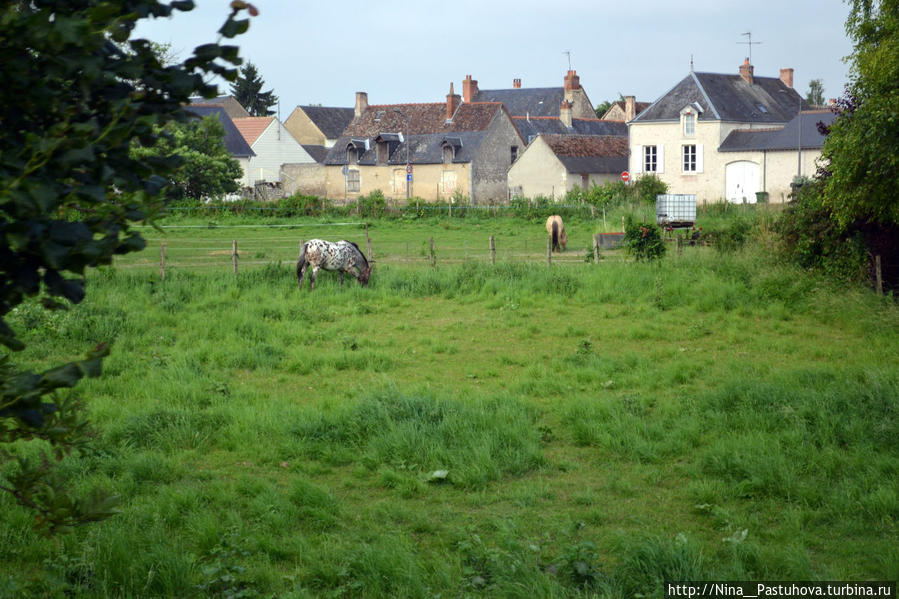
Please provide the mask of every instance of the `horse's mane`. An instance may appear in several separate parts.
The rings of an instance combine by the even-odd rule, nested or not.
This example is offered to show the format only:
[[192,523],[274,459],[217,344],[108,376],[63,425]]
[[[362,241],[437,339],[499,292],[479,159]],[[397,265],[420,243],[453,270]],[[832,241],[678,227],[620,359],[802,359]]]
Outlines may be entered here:
[[369,268],[369,264],[367,258],[356,243],[347,240],[343,240],[344,242],[349,244],[353,246],[357,252],[361,255],[362,258],[365,263],[365,268]]

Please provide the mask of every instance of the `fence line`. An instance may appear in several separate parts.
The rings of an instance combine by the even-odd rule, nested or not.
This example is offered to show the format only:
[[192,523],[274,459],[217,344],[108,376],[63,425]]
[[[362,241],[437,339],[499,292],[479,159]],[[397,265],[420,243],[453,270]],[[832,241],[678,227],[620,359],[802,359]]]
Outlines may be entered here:
[[[226,269],[229,263],[236,276],[239,262],[246,266],[274,264],[280,265],[296,263],[297,243],[274,246],[249,244],[231,239],[230,249],[224,239],[220,245],[212,245],[213,240],[203,240],[207,245],[198,247],[190,244],[188,240],[178,240],[174,246],[170,239],[159,244],[159,261],[154,263],[150,253],[117,258],[115,264],[117,268],[129,269],[146,268],[159,268],[160,278],[165,279],[167,270],[183,268],[196,269]],[[435,267],[440,264],[457,264],[472,261],[481,261],[496,264],[497,259],[508,261],[538,263],[543,255],[541,245],[529,239],[518,240],[514,243],[498,244],[494,235],[485,236],[483,248],[472,249],[466,239],[463,245],[442,246],[432,237],[413,248],[408,242],[398,241],[375,243],[367,234],[366,238],[369,260],[390,264],[417,265]],[[551,243],[547,237],[545,265],[584,263],[591,260],[596,264],[600,263],[599,235],[593,235],[592,247],[553,254]]]

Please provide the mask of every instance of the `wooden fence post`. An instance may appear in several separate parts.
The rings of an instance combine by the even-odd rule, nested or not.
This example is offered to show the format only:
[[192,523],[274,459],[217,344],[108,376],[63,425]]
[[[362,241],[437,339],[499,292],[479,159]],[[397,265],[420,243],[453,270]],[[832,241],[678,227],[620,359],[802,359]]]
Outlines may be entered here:
[[495,254],[496,256],[495,240],[494,236],[491,235],[489,238],[490,260],[492,265],[495,265]]
[[683,239],[680,235],[676,235],[675,234],[677,255],[680,256],[682,255],[683,247]]
[[166,243],[162,241],[161,248],[160,274],[161,280],[165,280],[165,272],[166,250]]
[[233,239],[232,244],[232,255],[233,271],[236,276],[238,273],[238,256],[237,241]]
[[878,295],[883,295],[882,265],[881,256],[876,254],[875,259],[875,267],[876,287],[876,291]]
[[597,265],[599,263],[600,247],[599,239],[600,235],[596,233],[593,237],[593,245],[594,261]]
[[430,239],[430,263],[433,268],[436,264],[436,258],[434,246],[434,240],[432,236]]
[[552,257],[551,258],[552,246],[552,240],[550,236],[547,236],[546,261],[547,267],[551,267]]

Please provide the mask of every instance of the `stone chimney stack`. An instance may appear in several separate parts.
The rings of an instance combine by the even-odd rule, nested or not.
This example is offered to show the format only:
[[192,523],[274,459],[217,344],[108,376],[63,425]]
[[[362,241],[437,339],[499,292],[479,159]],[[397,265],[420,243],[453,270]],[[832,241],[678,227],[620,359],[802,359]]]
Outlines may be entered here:
[[636,107],[635,96],[625,96],[625,122],[629,122],[636,117]]
[[467,103],[471,102],[473,98],[478,92],[478,88],[477,81],[472,79],[471,75],[466,75],[466,77],[463,81],[463,97],[462,95],[463,102]]
[[744,80],[751,85],[753,84],[753,77],[754,67],[750,63],[748,58],[746,58],[743,65],[740,66],[739,73]]
[[513,88],[516,89],[520,89],[521,87],[521,79],[519,78],[515,78],[517,79],[513,79]]
[[356,92],[356,99],[354,112],[356,117],[360,117],[365,111],[368,107],[368,97],[366,92]]
[[793,88],[794,72],[794,68],[780,68],[780,78],[783,83],[788,87]]
[[449,93],[446,98],[446,121],[452,120],[452,119],[461,101],[461,97],[457,94],[454,93],[454,85],[451,81],[450,86]]
[[560,120],[568,129],[572,128],[572,104],[566,100],[562,100],[560,107]]

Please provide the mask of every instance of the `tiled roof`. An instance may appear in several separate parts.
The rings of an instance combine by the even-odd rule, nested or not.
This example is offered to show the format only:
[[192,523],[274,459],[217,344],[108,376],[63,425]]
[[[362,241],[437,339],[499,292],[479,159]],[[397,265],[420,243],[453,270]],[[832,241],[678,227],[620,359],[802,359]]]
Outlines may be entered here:
[[798,93],[778,78],[766,77],[754,77],[751,85],[739,75],[704,73],[691,73],[673,88],[636,117],[633,122],[670,121],[679,119],[680,111],[688,105],[693,104],[701,108],[699,120],[717,120],[731,122],[764,123],[785,123],[797,114],[801,101],[803,108],[808,108]]
[[255,154],[237,128],[233,121],[220,105],[212,105],[197,103],[193,103],[185,106],[186,110],[201,117],[214,116],[222,123],[225,131],[225,145],[228,152],[234,157],[248,157],[255,156]]
[[627,169],[628,163],[628,139],[623,137],[603,136],[547,135],[541,135],[543,139],[569,172],[576,173],[619,173]]
[[[442,145],[446,142],[456,147],[454,163],[469,162],[473,159],[478,148],[486,135],[486,130],[480,131],[466,131],[443,133],[417,134],[406,137],[402,143],[389,143],[389,156],[386,165],[406,165],[407,158],[411,164],[438,164],[443,162]],[[323,164],[330,165],[346,165],[346,148],[354,138],[347,136],[339,138],[329,152]],[[377,143],[371,140],[368,147],[359,159],[358,165],[377,165]]]
[[347,126],[352,120],[354,116],[354,108],[310,106],[299,106],[308,117],[325,136],[328,139],[335,139],[339,137]]
[[317,145],[303,144],[302,146],[305,151],[318,163],[322,163],[327,155],[329,148],[322,145]]
[[477,131],[486,129],[502,106],[497,103],[466,103],[459,106],[451,121],[446,120],[446,103],[371,105],[360,116],[353,119],[343,132],[344,136],[373,138],[384,132],[401,133],[405,135],[424,135],[455,131]]
[[801,121],[801,137],[799,132],[800,124],[799,116],[795,117],[782,128],[777,129],[753,130],[737,130],[730,133],[718,149],[723,152],[734,151],[784,151],[797,150],[801,142],[802,149],[819,149],[823,147],[825,138],[818,130],[817,123],[822,122],[826,125],[830,125],[835,119],[837,115],[829,111],[803,111]]
[[511,115],[518,116],[542,117],[547,116],[559,116],[561,103],[565,96],[564,88],[559,87],[551,88],[519,88],[495,90],[479,90],[472,99],[473,102],[500,102],[504,104]]
[[234,119],[234,123],[248,144],[252,146],[263,132],[267,129],[274,119],[271,115],[264,117],[251,117]]
[[568,129],[558,117],[516,117],[512,120],[522,136],[528,143],[539,134],[566,134],[589,135],[602,135],[626,137],[628,133],[627,127],[623,122],[615,121],[605,121],[597,119],[572,119],[572,128]]

